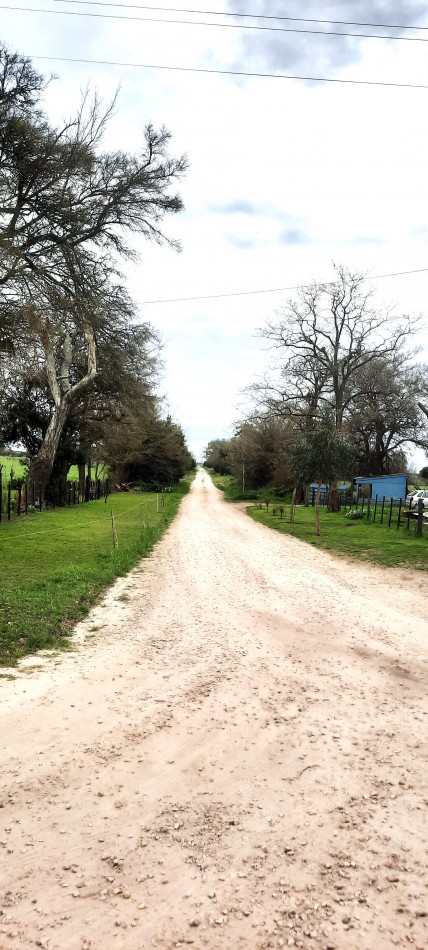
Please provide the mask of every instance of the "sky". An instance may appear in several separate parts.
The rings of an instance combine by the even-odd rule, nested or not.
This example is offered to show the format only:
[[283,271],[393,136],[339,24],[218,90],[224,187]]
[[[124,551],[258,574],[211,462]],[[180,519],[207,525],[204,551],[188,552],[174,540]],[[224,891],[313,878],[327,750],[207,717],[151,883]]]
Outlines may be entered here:
[[[118,106],[105,139],[105,147],[139,151],[145,124],[164,125],[172,132],[171,154],[188,154],[189,170],[180,187],[186,211],[165,221],[164,233],[181,241],[182,253],[134,239],[140,262],[125,267],[129,288],[139,307],[139,319],[153,323],[163,338],[165,369],[162,388],[172,415],[183,427],[191,450],[199,460],[209,439],[230,436],[246,402],[241,392],[262,374],[271,356],[256,334],[300,284],[333,278],[333,261],[369,274],[379,306],[393,306],[398,313],[422,313],[422,328],[410,343],[422,346],[428,359],[428,271],[392,277],[378,276],[428,268],[428,122],[428,7],[418,0],[305,0],[246,0],[191,0],[189,13],[177,12],[182,0],[154,0],[144,6],[139,0],[100,4],[53,0],[9,0],[7,8],[0,5],[0,39],[9,47],[33,58],[39,71],[57,76],[45,92],[49,118],[58,123],[72,114],[88,85],[109,102],[120,85]],[[148,65],[313,77],[319,81],[155,69]],[[313,22],[316,18],[421,27],[409,30]],[[422,85],[426,88],[358,84],[362,81]],[[397,37],[390,39],[337,35],[333,33],[363,33]],[[272,19],[286,14],[288,18],[303,15],[312,22]],[[424,465],[425,455],[418,451],[414,462]],[[322,77],[356,83],[321,81]],[[245,9],[246,18],[232,15]]]

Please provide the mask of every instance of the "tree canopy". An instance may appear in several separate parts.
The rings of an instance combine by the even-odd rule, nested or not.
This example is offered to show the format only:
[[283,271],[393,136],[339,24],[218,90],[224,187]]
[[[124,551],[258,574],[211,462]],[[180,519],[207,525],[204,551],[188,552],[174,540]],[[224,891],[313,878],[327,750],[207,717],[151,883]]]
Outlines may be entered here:
[[[39,425],[25,435],[23,424],[20,439],[27,438],[31,454],[30,479],[46,483],[50,478],[66,423],[74,420],[78,442],[100,438],[107,414],[115,412],[119,390],[122,399],[126,383],[134,397],[145,399],[147,379],[156,371],[147,344],[152,331],[145,325],[136,331],[137,313],[120,273],[120,259],[135,258],[134,235],[179,249],[179,243],[161,229],[166,216],[181,211],[183,205],[176,188],[187,167],[186,156],[174,157],[169,154],[170,133],[149,123],[142,130],[142,144],[139,154],[104,149],[104,134],[116,108],[116,100],[104,107],[97,94],[84,93],[74,115],[59,128],[52,125],[42,103],[46,81],[33,67],[29,59],[0,46],[0,356],[4,385],[3,406],[8,409],[2,425],[5,431],[18,431],[12,422],[14,404],[21,414],[33,396],[39,410]],[[11,376],[22,380],[21,392],[11,390]],[[33,366],[30,375],[27,354],[31,353]]]

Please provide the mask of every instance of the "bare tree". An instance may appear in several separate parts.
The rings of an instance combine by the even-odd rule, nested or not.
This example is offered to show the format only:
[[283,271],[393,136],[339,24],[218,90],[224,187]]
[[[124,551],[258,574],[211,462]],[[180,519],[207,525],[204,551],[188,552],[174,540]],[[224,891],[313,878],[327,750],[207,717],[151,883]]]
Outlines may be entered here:
[[372,291],[367,288],[367,280],[364,275],[352,273],[342,266],[335,266],[336,280],[328,283],[315,283],[302,287],[297,297],[288,301],[276,320],[267,322],[259,334],[281,352],[280,399],[283,407],[288,406],[291,415],[297,410],[315,418],[328,407],[333,407],[335,429],[341,432],[349,403],[353,396],[353,379],[370,361],[395,353],[414,324],[408,317],[396,321],[391,311],[380,312],[372,305]]

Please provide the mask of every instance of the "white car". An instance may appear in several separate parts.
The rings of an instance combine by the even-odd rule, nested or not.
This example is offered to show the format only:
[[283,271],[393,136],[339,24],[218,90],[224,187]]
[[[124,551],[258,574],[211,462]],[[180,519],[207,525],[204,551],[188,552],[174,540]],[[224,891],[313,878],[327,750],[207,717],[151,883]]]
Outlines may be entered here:
[[428,508],[428,489],[420,489],[407,496],[406,500],[406,504],[412,509],[418,509],[418,504],[419,498],[422,498],[424,508]]

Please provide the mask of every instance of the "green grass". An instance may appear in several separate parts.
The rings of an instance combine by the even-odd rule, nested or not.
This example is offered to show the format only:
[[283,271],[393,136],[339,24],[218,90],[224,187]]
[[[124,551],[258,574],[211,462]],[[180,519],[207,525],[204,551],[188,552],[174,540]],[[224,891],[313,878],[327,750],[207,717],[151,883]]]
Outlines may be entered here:
[[282,489],[267,486],[257,489],[246,489],[242,492],[242,484],[237,481],[230,475],[220,475],[210,469],[209,474],[215,486],[224,492],[225,499],[232,502],[243,501],[264,501],[268,500],[275,504],[290,502],[291,498],[291,492],[286,492]]
[[11,470],[13,470],[15,478],[25,477],[26,472],[26,468],[24,467],[20,458],[4,455],[0,455],[0,464],[2,467],[2,476],[3,484],[4,486],[9,479]]
[[[3,485],[5,485],[9,479],[11,470],[13,469],[15,479],[16,478],[25,478],[27,473],[27,469],[23,462],[22,458],[5,455],[0,455],[0,465],[2,465],[2,473]],[[77,465],[71,466],[67,477],[69,481],[78,481],[78,469]],[[99,466],[98,475],[102,480],[106,477],[106,470]],[[92,466],[92,478],[95,479],[95,466]]]
[[343,556],[355,558],[391,567],[408,567],[420,570],[428,570],[428,528],[424,526],[422,538],[416,536],[413,523],[408,532],[403,526],[397,530],[395,523],[390,529],[384,524],[361,521],[353,521],[346,518],[344,513],[330,514],[322,507],[321,512],[321,538],[315,535],[315,517],[314,508],[297,507],[295,524],[290,524],[290,506],[286,507],[284,519],[272,514],[272,508],[278,503],[274,502],[267,512],[255,507],[248,507],[248,513],[256,521],[318,547]]
[[[175,490],[165,495],[165,508],[157,507],[155,494],[132,493],[111,495],[108,499],[77,506],[32,514],[17,521],[0,524],[0,559],[2,575],[0,585],[0,666],[13,666],[21,656],[46,648],[68,648],[68,636],[75,622],[84,616],[102,591],[118,576],[126,574],[141,558],[147,555],[175,516],[180,502],[190,485],[191,477],[182,480]],[[119,547],[114,549],[112,541],[111,510],[115,515]]]

